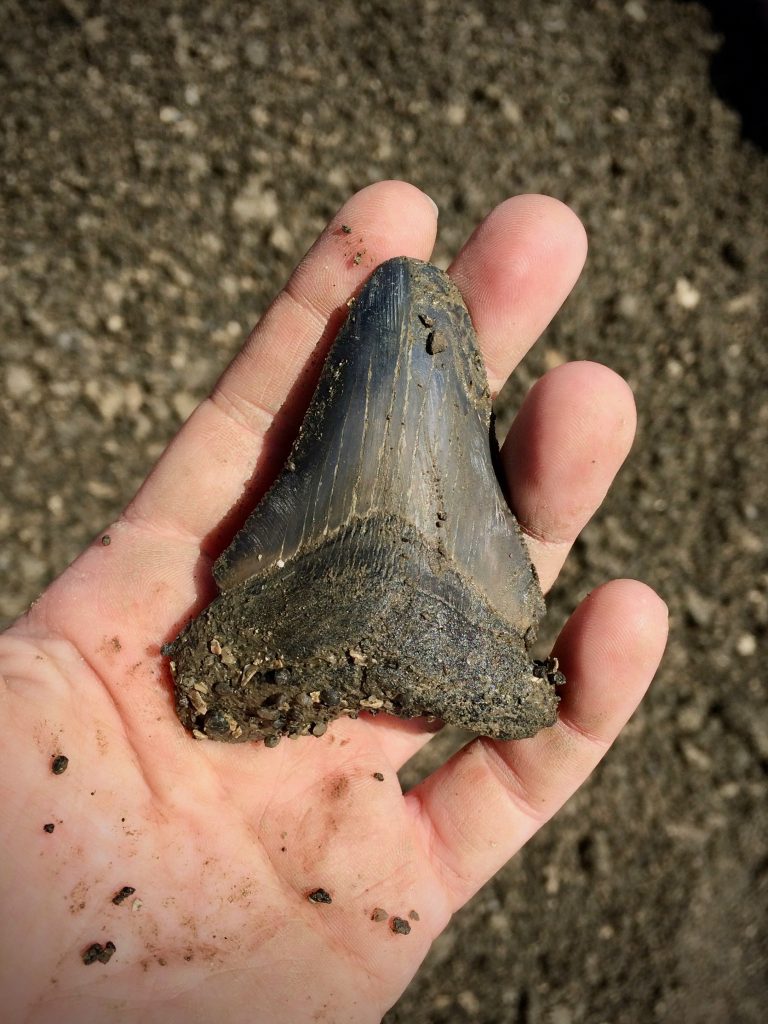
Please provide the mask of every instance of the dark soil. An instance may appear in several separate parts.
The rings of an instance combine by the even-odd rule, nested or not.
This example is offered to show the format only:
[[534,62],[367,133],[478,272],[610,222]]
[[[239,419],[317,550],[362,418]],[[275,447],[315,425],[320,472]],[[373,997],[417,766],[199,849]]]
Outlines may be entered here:
[[[716,33],[705,5],[671,0],[497,0],[366,3],[98,3],[87,0],[0,0],[4,38],[0,52],[0,334],[3,354],[0,417],[2,617],[9,621],[111,519],[234,351],[296,260],[349,191],[381,177],[405,177],[428,191],[442,209],[437,261],[444,263],[485,212],[512,192],[544,190],[574,205],[591,234],[591,259],[574,295],[503,396],[506,417],[538,374],[568,358],[596,358],[628,376],[638,400],[641,430],[633,454],[602,511],[585,531],[549,602],[543,645],[582,595],[609,575],[639,576],[656,586],[671,606],[672,642],[654,690],[592,782],[453,922],[387,1021],[534,1024],[763,1021],[766,1002],[766,771],[768,759],[765,676],[768,576],[766,535],[768,175],[763,74],[748,59],[766,37],[750,28],[747,45],[713,2],[725,38]],[[447,734],[409,771],[412,779],[446,752]]]

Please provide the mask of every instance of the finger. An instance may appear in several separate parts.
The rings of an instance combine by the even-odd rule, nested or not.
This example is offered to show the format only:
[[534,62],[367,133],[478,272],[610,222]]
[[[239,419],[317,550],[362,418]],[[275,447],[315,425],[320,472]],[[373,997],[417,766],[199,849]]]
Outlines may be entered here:
[[[436,231],[436,206],[425,194],[405,182],[385,181],[358,191],[338,212],[294,272],[284,290],[278,295],[212,393],[193,413],[127,510],[127,517],[198,540],[207,536],[212,551],[221,544],[221,535],[231,531],[277,473],[296,434],[327,351],[347,310],[346,302],[377,264],[396,255],[430,257]],[[190,500],[189,487],[194,486],[195,501]]]
[[552,585],[573,542],[600,505],[632,445],[636,424],[635,404],[631,389],[622,378],[605,366],[590,362],[574,362],[550,371],[531,388],[508,433],[501,455],[510,503],[526,536],[529,550],[545,592]]
[[557,724],[528,740],[504,743],[481,739],[473,741],[406,796],[424,842],[432,856],[452,910],[457,909],[539,829],[591,773],[641,699],[660,661],[667,635],[667,609],[659,597],[641,582],[619,579],[596,590],[581,604],[560,635],[555,651],[567,678]]
[[554,198],[541,195],[523,195],[509,199],[496,208],[477,228],[449,268],[449,272],[464,297],[478,333],[492,393],[496,394],[519,361],[538,338],[571,291],[583,267],[587,250],[586,234],[580,221],[569,208]]

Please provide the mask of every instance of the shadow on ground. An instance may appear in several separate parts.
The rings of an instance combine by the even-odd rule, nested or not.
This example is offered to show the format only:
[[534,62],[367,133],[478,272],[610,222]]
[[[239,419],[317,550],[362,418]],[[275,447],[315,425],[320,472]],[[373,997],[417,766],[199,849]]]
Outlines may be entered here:
[[768,152],[768,0],[699,0],[710,11],[714,28],[722,37],[722,45],[712,58],[711,69],[712,84],[717,94],[737,111],[741,117],[743,137],[759,146],[763,151]]

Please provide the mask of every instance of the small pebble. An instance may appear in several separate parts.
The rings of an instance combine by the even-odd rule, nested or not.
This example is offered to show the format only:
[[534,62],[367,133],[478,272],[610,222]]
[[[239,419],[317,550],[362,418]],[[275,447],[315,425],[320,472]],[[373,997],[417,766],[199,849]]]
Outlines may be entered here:
[[318,888],[308,894],[307,899],[315,903],[332,904],[332,898],[328,892],[322,888]]
[[444,335],[439,332],[430,332],[427,338],[426,345],[427,354],[438,354],[446,350],[447,346],[447,342]]
[[278,223],[272,230],[269,240],[272,246],[279,252],[286,253],[290,253],[293,245],[293,236],[286,226]]
[[53,758],[51,766],[51,770],[54,774],[59,775],[65,772],[68,766],[69,760],[65,755],[58,755]]
[[477,1016],[481,1008],[481,1003],[475,994],[470,990],[464,990],[457,995],[456,1000],[459,1005],[464,1010],[471,1016]]
[[124,886],[115,894],[112,900],[113,904],[118,905],[122,904],[127,898],[135,893],[135,888],[130,886]]
[[94,943],[85,950],[82,955],[83,964],[89,965],[95,962],[98,958],[99,954],[103,951],[103,947],[98,943]]
[[405,935],[409,934],[411,930],[410,924],[405,920],[399,917],[393,917],[390,926],[393,933]]
[[97,961],[107,964],[116,950],[115,944],[111,941],[107,941],[103,947],[100,943],[93,943],[86,949],[82,955],[83,964],[89,965]]
[[53,833],[55,826],[53,823],[48,823],[43,826],[43,828],[44,832],[49,833]]
[[748,657],[754,654],[757,649],[757,642],[755,636],[748,633],[743,633],[738,639],[736,646],[737,652],[744,657]]
[[101,540],[101,544],[104,546],[109,546],[111,543],[111,537],[107,534],[106,534],[102,536]]
[[678,279],[675,284],[675,298],[677,302],[683,309],[692,310],[699,304],[701,296],[699,291],[695,287],[689,280],[683,277]]
[[19,398],[24,396],[31,392],[35,387],[36,381],[30,370],[21,365],[10,365],[6,372],[6,383],[7,393],[13,398]]
[[116,950],[115,944],[111,941],[107,941],[98,957],[100,963],[107,964]]
[[384,781],[384,777],[383,773],[379,772],[374,772],[372,777],[378,781]]
[[375,922],[379,923],[387,919],[388,915],[387,911],[382,908],[378,907],[373,910],[371,916],[371,920]]
[[409,918],[414,921],[418,921],[420,920],[420,916],[417,911],[412,909],[409,913]]
[[647,13],[641,3],[636,0],[630,0],[625,5],[624,9],[628,16],[638,23],[642,23],[646,21],[647,17]]
[[343,233],[347,234],[351,234],[352,232],[352,227],[346,224],[342,224],[342,229]]

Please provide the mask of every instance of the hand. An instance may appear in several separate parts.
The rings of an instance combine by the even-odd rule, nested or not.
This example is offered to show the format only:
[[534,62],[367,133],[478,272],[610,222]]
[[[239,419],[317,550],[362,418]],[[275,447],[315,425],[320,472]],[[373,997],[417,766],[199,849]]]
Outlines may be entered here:
[[[127,509],[0,639],[3,742],[0,755],[3,861],[0,985],[9,1022],[103,1022],[375,1022],[399,996],[450,916],[555,812],[591,772],[636,706],[656,670],[666,638],[666,607],[644,584],[620,579],[595,590],[574,612],[554,648],[568,678],[557,725],[529,740],[504,744],[477,738],[404,797],[395,772],[431,737],[427,723],[379,717],[336,721],[324,737],[284,741],[276,749],[198,741],[183,730],[174,713],[169,673],[159,647],[214,596],[210,563],[278,471],[302,417],[325,353],[346,311],[345,301],[379,262],[399,253],[429,259],[436,231],[436,213],[424,194],[404,183],[385,182],[363,189],[344,206],[294,273],[212,393],[191,416]],[[632,442],[635,416],[630,388],[613,372],[595,363],[571,363],[551,371],[530,391],[502,449],[509,491],[545,590],[551,586],[577,533],[597,508]],[[476,230],[450,268],[477,326],[492,390],[496,392],[566,298],[581,269],[586,249],[584,230],[566,206],[543,196],[522,196],[503,203]],[[117,947],[109,963],[83,964],[82,953],[93,942]],[[366,255],[359,264],[341,225],[350,224]],[[63,775],[50,772],[56,753],[70,757]],[[313,903],[306,895],[322,887],[333,903]],[[136,889],[120,906],[111,899],[124,885]],[[391,930],[395,915],[411,926],[409,935]],[[387,920],[371,920],[376,908],[386,910]]]

